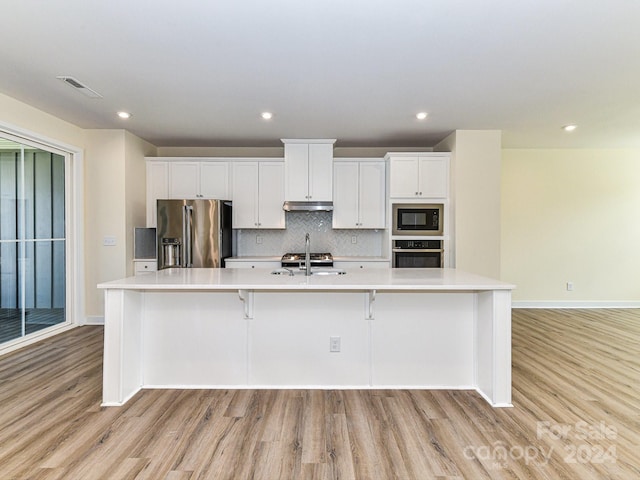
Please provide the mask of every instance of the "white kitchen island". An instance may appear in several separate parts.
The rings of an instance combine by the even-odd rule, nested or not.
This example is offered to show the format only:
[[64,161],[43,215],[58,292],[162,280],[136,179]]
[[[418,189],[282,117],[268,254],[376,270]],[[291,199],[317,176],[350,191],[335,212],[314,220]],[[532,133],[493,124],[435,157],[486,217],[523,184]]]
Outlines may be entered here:
[[[453,269],[352,269],[345,275],[271,275],[271,269],[170,269],[99,284],[105,291],[105,319],[103,403],[106,407],[122,405],[142,388],[342,388],[475,389],[494,407],[511,406],[511,292],[513,285]],[[339,352],[329,350],[338,343]]]

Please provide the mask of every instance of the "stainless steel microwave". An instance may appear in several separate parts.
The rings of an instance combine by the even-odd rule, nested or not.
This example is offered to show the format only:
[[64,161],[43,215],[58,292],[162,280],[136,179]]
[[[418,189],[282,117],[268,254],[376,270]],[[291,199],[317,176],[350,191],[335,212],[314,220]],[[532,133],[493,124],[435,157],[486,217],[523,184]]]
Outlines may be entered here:
[[443,236],[443,204],[392,204],[393,225],[392,234],[397,235],[426,236]]

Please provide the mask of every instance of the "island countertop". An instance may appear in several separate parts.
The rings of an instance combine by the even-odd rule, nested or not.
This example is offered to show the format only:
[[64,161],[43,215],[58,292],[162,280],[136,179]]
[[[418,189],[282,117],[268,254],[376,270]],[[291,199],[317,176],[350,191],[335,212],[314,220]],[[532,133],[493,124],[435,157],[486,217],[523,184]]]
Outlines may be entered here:
[[389,291],[470,291],[513,290],[514,285],[456,269],[372,269],[368,270],[354,269],[346,269],[346,275],[316,275],[306,276],[298,271],[294,276],[284,275],[271,275],[272,269],[176,268],[152,272],[99,284],[97,288],[106,289],[137,290],[233,290],[279,291],[301,290],[364,291],[368,290]]

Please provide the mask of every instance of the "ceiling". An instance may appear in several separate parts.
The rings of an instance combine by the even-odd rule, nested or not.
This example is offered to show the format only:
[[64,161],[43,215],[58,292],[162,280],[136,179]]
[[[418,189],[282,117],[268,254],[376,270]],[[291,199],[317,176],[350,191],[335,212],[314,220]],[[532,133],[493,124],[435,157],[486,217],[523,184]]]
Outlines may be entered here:
[[[280,138],[337,138],[336,147],[432,146],[456,129],[502,129],[504,148],[638,148],[640,143],[640,4],[635,0],[459,0],[181,0],[65,0],[61,2],[0,0],[4,20],[0,29],[0,91],[83,128],[123,128],[158,146],[280,146]],[[100,99],[88,98],[55,77],[71,76],[102,95]],[[124,122],[115,115],[118,110],[128,110],[133,116]],[[560,127],[574,122],[579,127],[566,134]],[[430,114],[421,122],[414,115],[421,110]],[[274,112],[269,122],[260,117],[262,111]]]

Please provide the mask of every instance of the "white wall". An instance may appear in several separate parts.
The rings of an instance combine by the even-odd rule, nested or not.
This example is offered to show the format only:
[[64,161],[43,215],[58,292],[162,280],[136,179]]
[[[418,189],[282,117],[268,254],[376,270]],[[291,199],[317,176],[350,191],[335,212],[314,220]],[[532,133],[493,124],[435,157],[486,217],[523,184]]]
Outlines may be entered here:
[[[568,301],[584,304],[603,302],[623,303],[640,301],[640,173],[640,150],[503,150],[502,189],[502,258],[501,279],[518,284],[513,294],[514,301],[528,303],[549,302],[559,306]],[[567,291],[565,282],[574,282],[574,292]]]
[[500,194],[501,146],[501,132],[496,130],[458,130],[435,147],[436,151],[451,151],[451,207],[454,218],[450,230],[455,239],[453,260],[456,268],[494,278],[500,278],[500,232],[501,228],[500,209],[501,198]]

